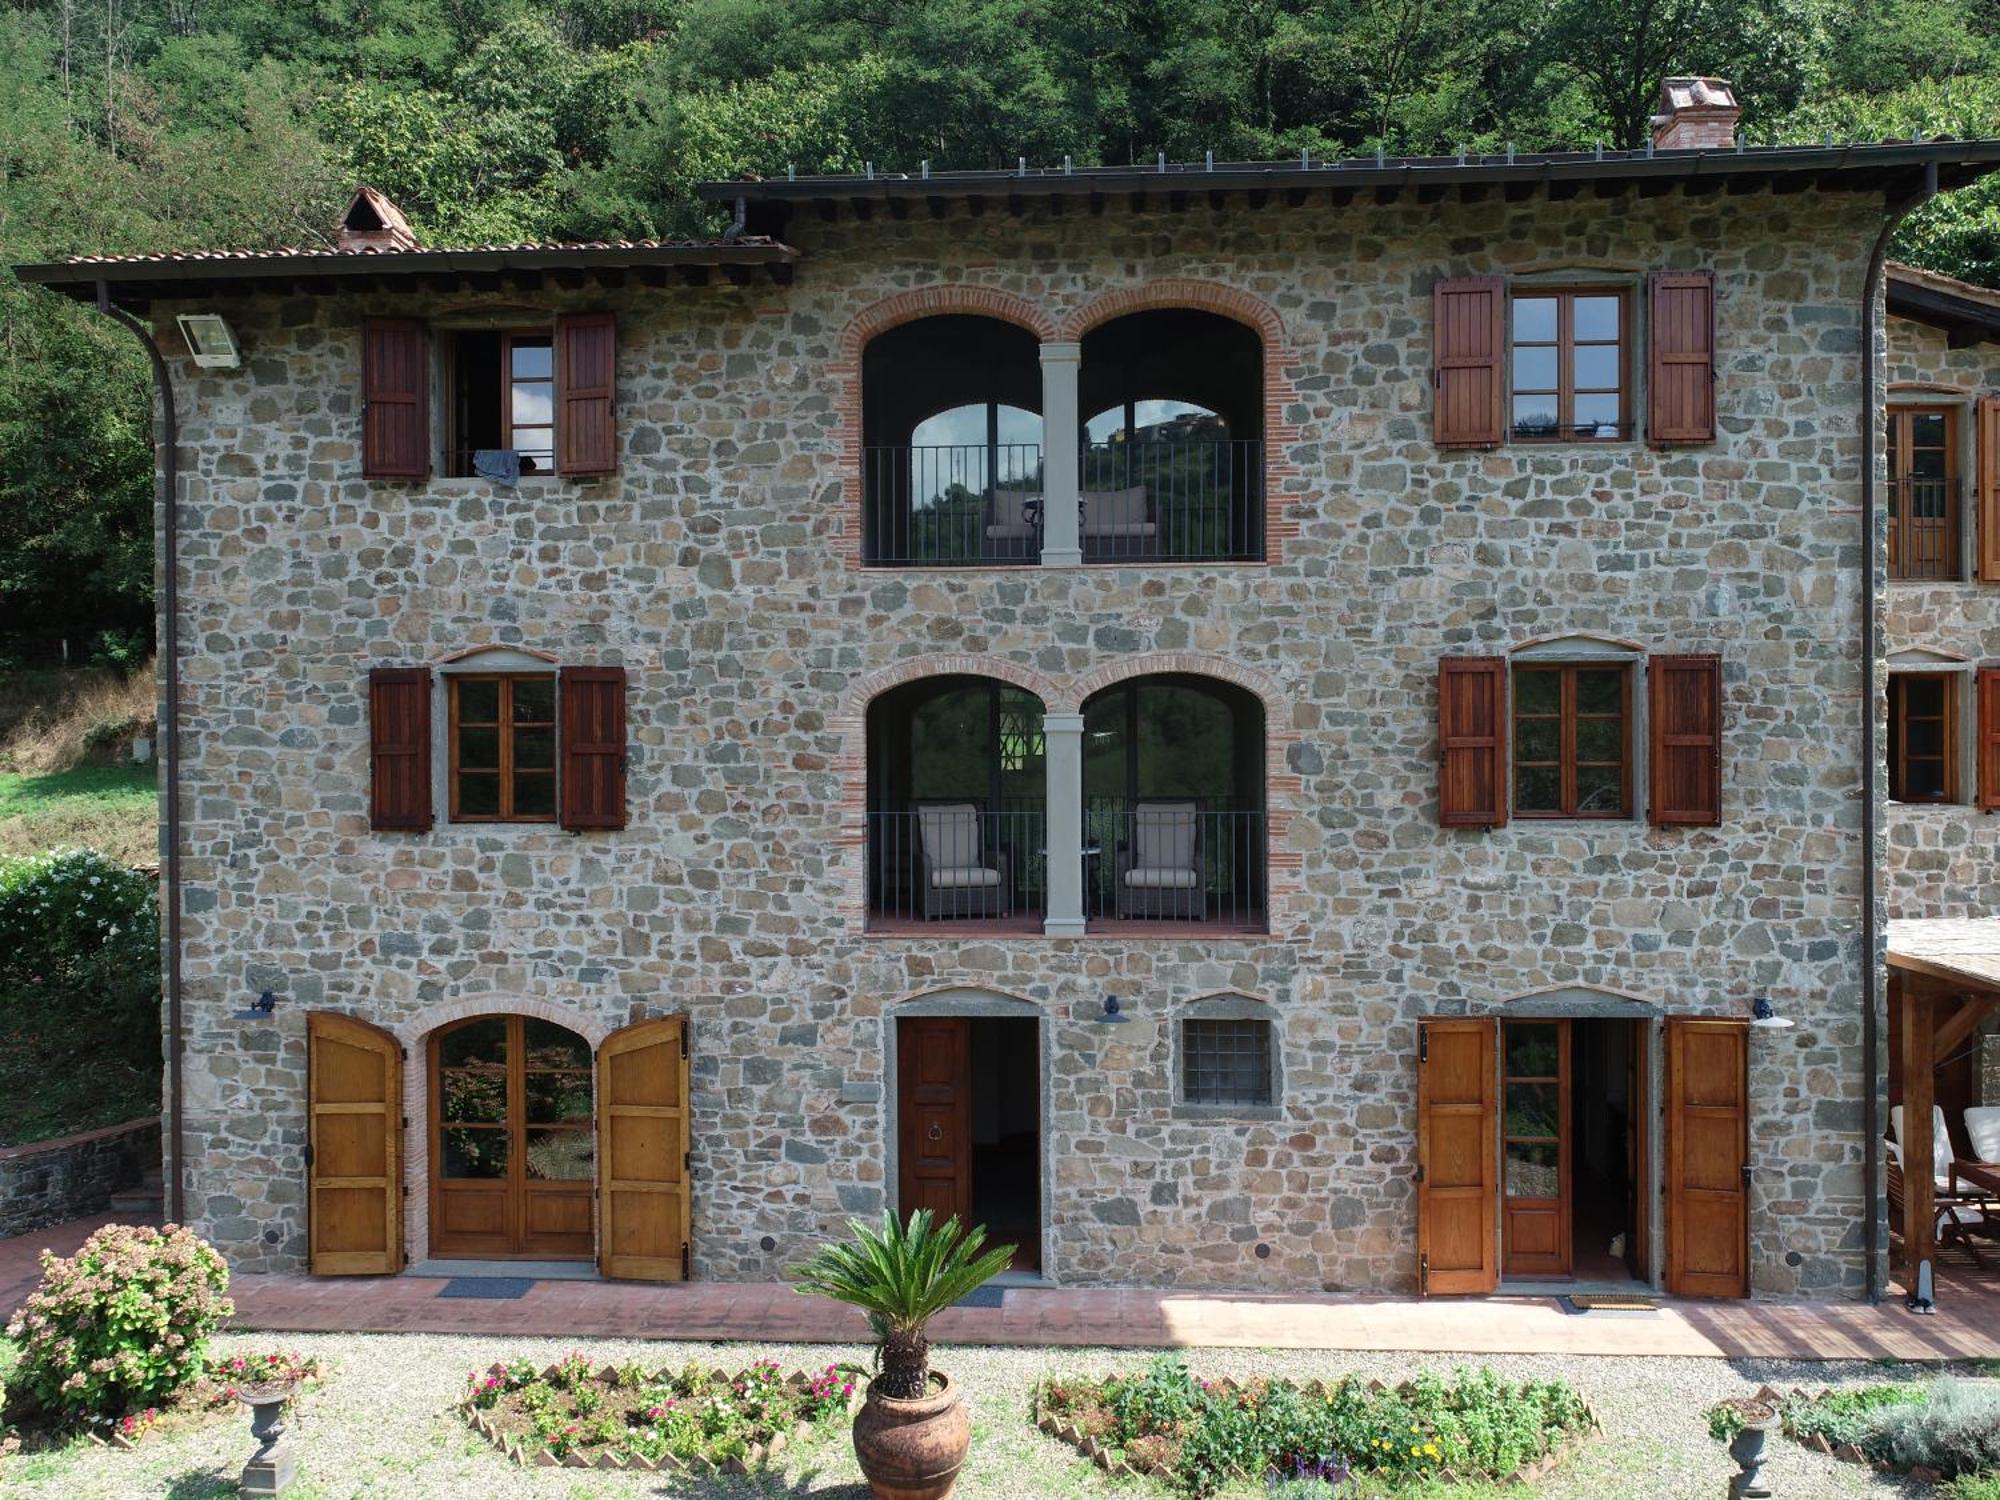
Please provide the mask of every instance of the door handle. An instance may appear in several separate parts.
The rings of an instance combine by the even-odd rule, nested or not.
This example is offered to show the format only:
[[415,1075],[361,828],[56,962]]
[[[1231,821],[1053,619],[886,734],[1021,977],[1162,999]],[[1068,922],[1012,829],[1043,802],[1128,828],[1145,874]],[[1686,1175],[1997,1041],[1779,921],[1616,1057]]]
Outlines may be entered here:
[[928,1128],[927,1139],[934,1142],[943,1139],[943,1132],[940,1125],[934,1122]]
[[1746,1188],[1752,1186],[1752,1167],[1746,1163],[1740,1168],[1741,1184]]

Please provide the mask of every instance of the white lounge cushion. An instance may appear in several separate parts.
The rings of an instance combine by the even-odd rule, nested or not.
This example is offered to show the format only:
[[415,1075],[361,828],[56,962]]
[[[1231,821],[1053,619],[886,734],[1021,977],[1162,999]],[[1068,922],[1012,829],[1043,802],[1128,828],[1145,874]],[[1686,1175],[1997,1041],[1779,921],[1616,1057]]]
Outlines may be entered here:
[[[1900,1168],[1903,1164],[1903,1156],[1901,1144],[1893,1139],[1885,1142],[1893,1162]],[[1934,1185],[1938,1191],[1950,1191],[1951,1180],[1948,1174],[1934,1176]]]
[[933,804],[919,808],[918,815],[924,855],[933,870],[982,865],[981,835],[978,805],[970,801]]
[[[1953,1157],[1946,1118],[1941,1107],[1933,1106],[1932,1137],[1933,1174],[1941,1180],[1948,1180]],[[1891,1111],[1891,1122],[1894,1138],[1899,1143],[1905,1139],[1903,1105],[1895,1105]]]
[[1031,540],[1036,534],[1036,528],[1025,523],[989,524],[984,531],[988,540]]
[[1081,533],[1090,537],[1151,536],[1157,530],[1148,515],[1145,485],[1135,485],[1123,489],[1085,491],[1082,496]]
[[1194,872],[1198,804],[1192,801],[1142,801],[1134,805],[1131,866],[1135,870]]
[[1149,538],[1157,535],[1157,527],[1150,522],[1089,525],[1084,528],[1084,535],[1097,539]]
[[1980,1161],[2000,1164],[2000,1106],[1967,1107],[1963,1115],[1974,1158]]
[[1199,872],[1188,868],[1134,868],[1124,872],[1124,882],[1129,887],[1143,889],[1192,889],[1198,884]]
[[981,866],[961,866],[957,867],[933,868],[930,873],[931,883],[934,888],[950,889],[992,888],[999,884],[1000,878],[998,870]]

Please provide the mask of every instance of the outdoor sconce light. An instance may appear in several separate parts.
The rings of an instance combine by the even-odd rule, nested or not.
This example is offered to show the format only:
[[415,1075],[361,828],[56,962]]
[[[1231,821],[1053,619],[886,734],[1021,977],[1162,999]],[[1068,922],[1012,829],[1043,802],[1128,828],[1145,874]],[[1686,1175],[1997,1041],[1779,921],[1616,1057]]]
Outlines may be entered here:
[[268,1018],[273,1014],[277,1002],[274,992],[266,988],[249,1007],[235,1013],[233,1019],[242,1020],[254,1020]]
[[1107,995],[1103,1001],[1102,1013],[1097,1019],[1097,1024],[1106,1025],[1128,1024],[1132,1018],[1123,1013],[1120,1002],[1115,995]]
[[197,367],[218,368],[236,368],[240,362],[239,350],[231,329],[221,316],[213,314],[179,314],[176,319]]
[[1778,1016],[1768,998],[1760,997],[1753,1001],[1752,1019],[1751,1025],[1757,1029],[1774,1030],[1791,1029],[1796,1023],[1790,1019]]

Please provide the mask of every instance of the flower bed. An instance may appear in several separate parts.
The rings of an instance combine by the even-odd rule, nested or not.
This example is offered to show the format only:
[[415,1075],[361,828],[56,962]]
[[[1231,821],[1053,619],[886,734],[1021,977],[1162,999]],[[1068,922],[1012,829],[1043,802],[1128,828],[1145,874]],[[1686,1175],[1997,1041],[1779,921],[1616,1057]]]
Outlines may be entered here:
[[1044,1432],[1070,1443],[1112,1475],[1151,1475],[1196,1495],[1209,1495],[1231,1482],[1321,1483],[1334,1474],[1381,1487],[1425,1480],[1531,1481],[1551,1468],[1597,1425],[1581,1397],[1563,1382],[1507,1384],[1488,1371],[1457,1371],[1449,1381],[1429,1371],[1393,1389],[1378,1382],[1203,1381],[1191,1376],[1177,1355],[1157,1357],[1142,1373],[1098,1379],[1046,1379],[1035,1388],[1034,1416]]
[[1944,1378],[1922,1383],[1891,1383],[1807,1392],[1796,1389],[1780,1403],[1783,1431],[1795,1440],[1822,1453],[1933,1484],[1958,1478],[2000,1473],[2000,1390]]
[[822,1372],[781,1374],[777,1363],[763,1360],[733,1375],[692,1364],[680,1370],[647,1371],[636,1365],[593,1369],[586,1356],[575,1352],[543,1370],[523,1359],[472,1372],[460,1411],[475,1429],[519,1463],[590,1468],[745,1473],[800,1439],[843,1423],[860,1404],[862,1371],[830,1364]]

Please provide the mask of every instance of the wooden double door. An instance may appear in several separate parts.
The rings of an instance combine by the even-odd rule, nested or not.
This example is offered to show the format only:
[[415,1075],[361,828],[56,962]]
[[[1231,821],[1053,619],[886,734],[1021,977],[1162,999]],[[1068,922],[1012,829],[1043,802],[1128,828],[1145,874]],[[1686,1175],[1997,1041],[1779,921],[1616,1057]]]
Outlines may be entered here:
[[[642,1021],[613,1034],[595,1052],[579,1034],[539,1018],[489,1015],[442,1027],[427,1040],[430,1254],[443,1258],[595,1260],[604,1276],[654,1280],[684,1279],[691,1271],[688,1030],[681,1016]],[[317,1011],[308,1015],[308,1205],[310,1268],[314,1274],[393,1274],[404,1264],[404,1139],[409,1122],[401,1115],[403,1050],[391,1034],[351,1016]]]
[[[1420,1021],[1418,1056],[1418,1243],[1420,1292],[1490,1293],[1502,1276],[1558,1277],[1572,1274],[1575,1154],[1572,1120],[1573,1022],[1452,1017]],[[1747,1022],[1678,1017],[1665,1022],[1665,1080],[1657,1110],[1651,1100],[1648,1047],[1638,1047],[1632,1075],[1632,1196],[1624,1218],[1639,1272],[1652,1234],[1654,1201],[1646,1143],[1656,1120],[1664,1131],[1664,1176],[1659,1201],[1667,1233],[1666,1289],[1682,1296],[1747,1297],[1749,1200]]]

